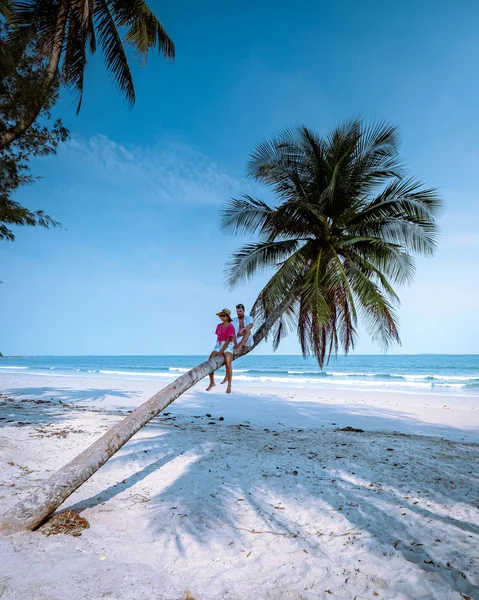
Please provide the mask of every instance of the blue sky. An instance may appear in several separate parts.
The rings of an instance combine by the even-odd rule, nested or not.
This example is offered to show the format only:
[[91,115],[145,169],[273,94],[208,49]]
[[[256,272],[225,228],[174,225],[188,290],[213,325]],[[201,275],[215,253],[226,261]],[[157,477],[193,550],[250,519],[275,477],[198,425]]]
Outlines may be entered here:
[[[335,124],[357,114],[367,120],[384,118],[400,127],[404,160],[412,173],[429,185],[439,188],[445,201],[439,250],[433,259],[420,259],[414,284],[399,291],[402,346],[391,351],[405,353],[479,353],[479,209],[478,204],[479,140],[479,7],[476,1],[450,2],[310,1],[208,2],[150,2],[177,46],[177,61],[171,64],[152,55],[144,68],[134,67],[137,102],[130,110],[111,84],[98,55],[88,64],[82,113],[76,117],[74,99],[65,91],[56,111],[72,132],[72,140],[54,157],[34,161],[32,170],[43,179],[18,193],[17,199],[33,209],[42,208],[65,225],[65,230],[18,230],[16,243],[0,242],[0,307],[3,317],[0,332],[0,350],[5,354],[206,354],[214,343],[215,311],[238,302],[252,303],[262,278],[231,293],[224,284],[223,268],[229,254],[242,240],[219,234],[218,211],[226,198],[249,192],[268,199],[268,192],[245,179],[245,166],[249,153],[259,141],[290,125],[305,124],[324,134]],[[381,351],[362,333],[357,352],[376,353]],[[281,346],[280,353],[298,353],[298,344],[292,336]],[[267,344],[259,351],[269,353]]]

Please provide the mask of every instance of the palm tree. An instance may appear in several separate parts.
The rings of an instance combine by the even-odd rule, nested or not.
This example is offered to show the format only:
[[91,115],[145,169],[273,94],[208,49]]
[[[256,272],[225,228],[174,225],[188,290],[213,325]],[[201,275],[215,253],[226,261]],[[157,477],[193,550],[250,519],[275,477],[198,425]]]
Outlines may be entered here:
[[253,312],[257,323],[273,317],[273,344],[275,349],[289,329],[296,329],[303,355],[313,354],[321,367],[328,358],[340,348],[346,353],[352,349],[356,340],[358,317],[362,319],[373,339],[385,349],[399,340],[395,307],[399,300],[393,285],[409,282],[414,274],[413,254],[432,255],[436,246],[437,232],[436,218],[441,202],[435,189],[425,189],[419,181],[405,175],[398,154],[398,130],[382,122],[368,127],[359,120],[353,120],[336,128],[324,139],[306,127],[286,130],[278,137],[260,144],[250,158],[248,176],[270,187],[279,202],[273,206],[249,196],[231,200],[223,211],[222,229],[237,234],[258,235],[259,241],[242,246],[232,257],[228,266],[228,281],[233,286],[256,275],[260,271],[273,267],[275,272],[256,299]]
[[0,136],[0,150],[6,147],[23,134],[37,118],[50,89],[58,80],[75,91],[78,96],[77,112],[81,106],[87,55],[95,53],[98,43],[103,53],[107,68],[129,103],[133,104],[135,100],[134,85],[124,45],[131,46],[141,60],[145,61],[149,50],[156,47],[166,57],[173,59],[175,55],[175,47],[165,30],[144,0],[35,0],[9,1],[1,0],[0,9],[10,26],[10,32],[5,47],[11,59],[20,57],[32,44],[41,60],[47,59],[46,75],[43,87],[39,91],[30,115]]
[[[433,254],[436,235],[436,213],[441,203],[435,191],[423,189],[417,181],[404,177],[398,157],[398,136],[395,128],[379,124],[366,129],[360,121],[353,121],[334,130],[327,138],[323,139],[304,127],[284,132],[279,138],[260,144],[252,155],[249,170],[251,177],[272,186],[280,202],[274,207],[248,196],[230,201],[223,212],[222,227],[234,233],[259,233],[260,241],[243,247],[232,258],[228,267],[229,283],[236,284],[264,268],[275,267],[276,271],[259,295],[255,304],[256,322],[260,325],[254,337],[254,349],[270,331],[276,347],[289,327],[296,327],[304,353],[313,352],[320,364],[341,345],[346,352],[353,347],[358,312],[364,316],[373,336],[385,345],[399,339],[393,305],[398,300],[391,284],[410,281],[414,266],[412,253]],[[222,356],[204,362],[180,377],[143,404],[4,515],[0,527],[3,533],[36,528],[141,428],[197,382],[224,364]]]

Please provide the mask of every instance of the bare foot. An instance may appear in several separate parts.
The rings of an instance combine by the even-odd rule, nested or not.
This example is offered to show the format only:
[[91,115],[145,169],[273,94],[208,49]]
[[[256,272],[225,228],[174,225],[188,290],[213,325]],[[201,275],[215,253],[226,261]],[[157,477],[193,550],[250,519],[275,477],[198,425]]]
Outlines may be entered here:
[[206,391],[210,391],[215,385],[215,383],[210,384],[207,388]]
[[225,384],[227,382],[227,378],[225,377],[221,383],[221,384]]
[[231,391],[231,386],[229,385],[226,390],[226,393],[230,394],[232,390]]

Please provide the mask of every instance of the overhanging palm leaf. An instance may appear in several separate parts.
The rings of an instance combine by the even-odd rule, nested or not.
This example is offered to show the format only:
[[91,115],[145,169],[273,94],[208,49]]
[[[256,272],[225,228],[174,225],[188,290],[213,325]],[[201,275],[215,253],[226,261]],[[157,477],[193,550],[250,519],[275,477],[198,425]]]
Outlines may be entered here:
[[98,43],[104,56],[107,68],[122,93],[131,105],[135,100],[135,91],[125,46],[131,46],[141,61],[145,62],[149,51],[156,47],[165,58],[175,59],[175,47],[162,25],[144,0],[10,0],[3,11],[10,27],[10,33],[3,51],[8,53],[11,64],[15,63],[29,47],[34,47],[40,60],[48,60],[48,66],[43,90],[39,90],[37,105],[28,119],[3,134],[0,139],[0,150],[12,143],[30,127],[40,112],[48,91],[58,78],[78,94],[78,111],[82,101],[84,76],[88,52],[95,53]]
[[106,0],[95,0],[95,8],[94,19],[99,33],[98,40],[104,55],[107,68],[112,74],[120,89],[124,94],[129,103],[133,104],[135,100],[135,95],[133,82],[128,62],[119,32]]
[[255,234],[260,242],[245,245],[232,256],[228,265],[227,280],[233,286],[266,268],[275,268],[275,272],[256,299],[253,310],[257,324],[276,322],[271,330],[274,349],[294,324],[304,354],[314,354],[320,365],[340,348],[346,353],[353,348],[356,340],[358,318],[364,323],[372,338],[385,349],[399,340],[396,310],[399,298],[392,285],[411,281],[414,270],[414,255],[432,255],[437,243],[437,217],[441,202],[436,190],[425,189],[421,183],[405,176],[398,149],[399,137],[397,129],[383,122],[366,126],[357,119],[338,126],[325,139],[305,127],[286,130],[272,140],[261,143],[252,154],[248,167],[249,176],[271,188],[280,202],[274,206],[248,196],[228,201],[223,211],[221,228],[234,234]]

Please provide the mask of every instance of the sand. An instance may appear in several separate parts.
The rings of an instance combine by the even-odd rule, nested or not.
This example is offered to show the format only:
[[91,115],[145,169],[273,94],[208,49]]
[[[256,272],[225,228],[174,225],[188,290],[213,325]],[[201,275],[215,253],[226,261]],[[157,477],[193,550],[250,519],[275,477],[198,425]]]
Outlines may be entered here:
[[[479,405],[476,399],[453,397],[238,387],[229,398],[219,385],[212,394],[205,394],[203,382],[146,427],[64,503],[62,510],[75,510],[91,524],[79,537],[28,532],[0,539],[0,598],[181,600],[300,599],[448,599],[479,598]],[[11,376],[0,378],[1,399],[0,414],[0,513],[88,445],[158,388],[158,382],[75,378],[54,379]],[[338,430],[348,426],[365,430],[360,432]]]

